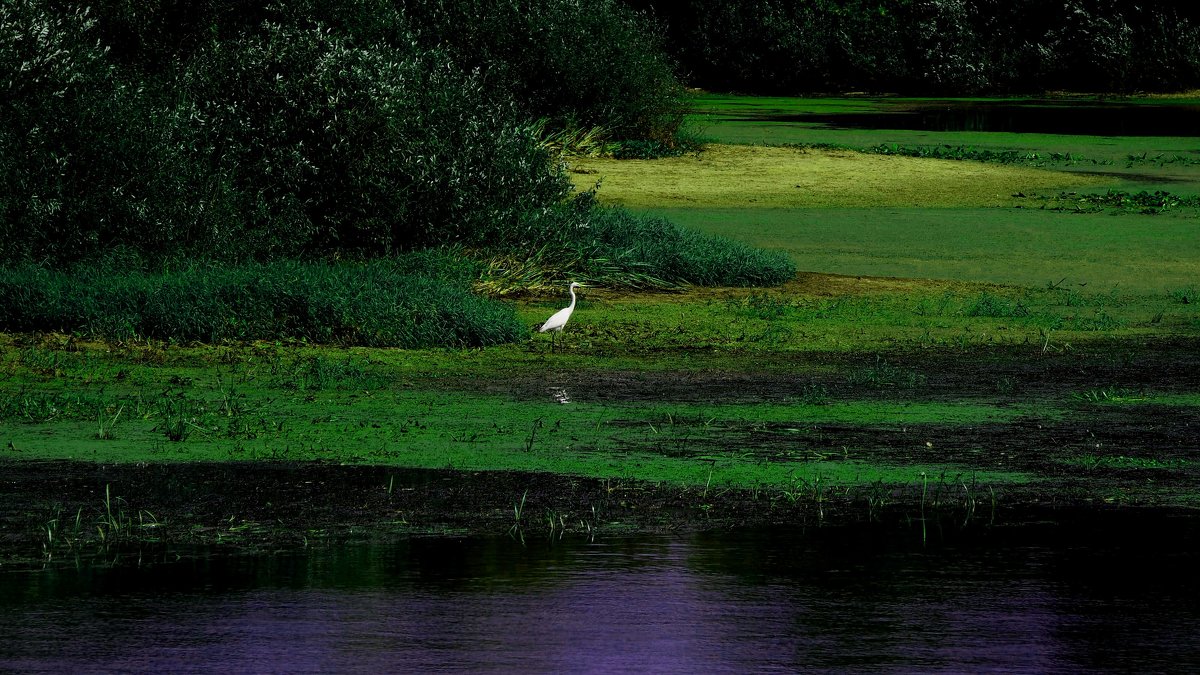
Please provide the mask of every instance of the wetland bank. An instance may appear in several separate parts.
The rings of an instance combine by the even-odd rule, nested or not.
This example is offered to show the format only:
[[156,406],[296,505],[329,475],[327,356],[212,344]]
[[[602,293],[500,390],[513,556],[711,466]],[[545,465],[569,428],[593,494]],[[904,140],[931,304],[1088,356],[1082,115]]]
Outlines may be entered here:
[[[1179,315],[1163,311],[1167,298],[1125,303],[1097,328],[1097,311],[1046,291],[1006,299],[1013,289],[935,291],[926,308],[903,289],[869,293],[846,305],[842,293],[800,301],[802,284],[794,284],[771,303],[759,291],[729,290],[681,305],[686,295],[589,294],[554,355],[540,342],[467,351],[342,349],[268,344],[213,347],[90,343],[54,336],[9,338],[6,348],[5,550],[9,564],[139,545],[210,544],[257,550],[399,536],[515,533],[521,536],[614,536],[626,533],[731,530],[767,525],[822,527],[856,522],[933,523],[953,528],[1042,520],[1080,508],[1194,510],[1198,472],[1193,434],[1200,419],[1197,339],[1186,332],[1192,306],[1175,300]],[[852,286],[874,280],[842,279],[817,286]],[[542,302],[528,302],[530,316],[546,313]]]
[[[801,3],[709,2],[530,0],[67,4],[22,0],[0,10],[0,271],[0,669],[28,672],[500,671],[531,672],[1198,671],[1200,498],[1200,119],[1200,10],[1184,2],[821,0]],[[567,328],[552,341],[536,329],[565,305],[570,281],[583,284]]]
[[[11,565],[140,546],[212,545],[251,551],[405,536],[484,534],[580,536],[885,522],[904,527],[975,527],[1049,519],[1079,510],[1193,511],[1200,477],[1194,437],[1200,422],[1200,326],[1195,215],[1187,203],[1155,213],[1121,208],[1026,208],[1017,194],[1099,194],[1153,182],[1162,166],[1117,177],[1075,172],[1071,164],[1017,168],[982,161],[874,156],[850,149],[722,145],[721,133],[736,137],[745,121],[713,124],[714,142],[695,155],[657,160],[572,159],[577,181],[602,180],[598,198],[645,209],[756,245],[784,249],[803,271],[786,283],[761,288],[586,289],[554,353],[535,335],[514,344],[465,349],[330,347],[295,341],[227,341],[213,345],[42,333],[11,334],[4,337],[4,557]],[[562,303],[552,288],[514,300],[521,323],[533,327]],[[739,207],[736,191],[706,189],[744,173],[751,199]],[[1178,194],[1195,194],[1194,168],[1171,166]],[[857,188],[822,192],[795,188],[800,183],[826,184],[830,174]],[[903,177],[880,191],[871,177],[884,158],[883,174]],[[824,232],[812,224],[824,218],[837,224]],[[797,129],[780,122],[788,143]]]
[[[453,8],[406,13],[378,7],[380,21],[357,24],[330,10],[198,13],[161,34],[112,8],[60,17],[55,38],[85,57],[67,62],[39,57],[43,18],[60,11],[31,2],[13,16],[33,41],[4,44],[32,74],[4,101],[25,165],[6,157],[5,236],[0,270],[0,557],[15,566],[143,546],[221,545],[258,551],[353,539],[464,533],[595,537],[630,532],[729,530],[777,524],[819,527],[873,521],[922,532],[932,522],[961,528],[1054,517],[1057,509],[1161,509],[1191,512],[1197,506],[1200,148],[1195,136],[1062,128],[1063,107],[1103,124],[1126,107],[1172,106],[1173,129],[1187,128],[1195,97],[1114,100],[1088,96],[1020,99],[755,97],[687,92],[634,11],[615,5],[548,2],[516,23],[456,16]],[[910,124],[913,111],[1002,108],[1022,125],[994,129],[995,114],[942,128]],[[532,329],[564,304],[567,281],[586,284],[554,352]],[[148,30],[139,46],[106,51],[106,40]],[[369,92],[376,105],[348,105],[343,92]]]

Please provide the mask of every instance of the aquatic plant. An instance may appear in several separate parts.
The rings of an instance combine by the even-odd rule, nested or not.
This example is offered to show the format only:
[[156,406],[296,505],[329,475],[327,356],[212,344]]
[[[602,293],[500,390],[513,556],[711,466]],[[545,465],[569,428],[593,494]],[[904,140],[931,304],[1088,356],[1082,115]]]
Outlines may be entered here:
[[920,506],[920,516],[922,539],[924,545],[927,541],[927,521],[925,511],[928,482],[928,477],[926,472],[922,471],[919,475],[921,479],[922,486]]
[[63,526],[62,509],[61,505],[54,505],[51,519],[46,522],[42,529],[45,535],[42,544],[43,555],[47,560],[51,559],[60,547],[64,546],[69,550],[74,549],[81,538],[83,531],[82,523],[83,507],[78,508],[69,530]]
[[372,368],[368,362],[348,355],[344,358],[331,358],[318,355],[303,357],[295,357],[273,361],[270,371],[281,389],[306,392],[330,389],[376,389],[385,386],[389,381],[383,374]]
[[96,438],[99,440],[109,440],[113,438],[113,429],[124,410],[124,406],[120,406],[112,416],[108,419],[103,411],[99,417]]
[[508,531],[508,535],[524,544],[523,525],[522,518],[528,493],[525,489],[519,502],[513,504],[513,522]]
[[111,485],[106,483],[104,499],[102,503],[102,509],[96,524],[97,533],[100,543],[105,545],[114,543],[130,532],[133,523],[132,518],[125,510],[125,500],[119,496],[114,500],[111,495]]
[[928,379],[925,375],[913,370],[893,365],[877,353],[874,365],[860,368],[849,372],[845,376],[848,384],[869,387],[877,389],[899,388],[914,389],[924,386]]
[[1072,397],[1077,400],[1095,403],[1110,402],[1118,403],[1123,402],[1144,401],[1149,398],[1144,390],[1120,386],[1109,386],[1089,389],[1072,393]]
[[1116,214],[1130,214],[1153,215],[1177,209],[1200,209],[1200,197],[1174,194],[1167,191],[1158,190],[1151,192],[1145,190],[1134,193],[1110,189],[1103,193],[1059,192],[1056,196],[1030,195],[1042,203],[1041,208],[1050,210],[1086,213],[1110,212]]

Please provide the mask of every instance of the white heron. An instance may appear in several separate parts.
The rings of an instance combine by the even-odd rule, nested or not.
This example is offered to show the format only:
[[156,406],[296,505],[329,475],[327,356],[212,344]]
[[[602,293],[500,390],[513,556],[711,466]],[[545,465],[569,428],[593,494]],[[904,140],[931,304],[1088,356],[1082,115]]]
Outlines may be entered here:
[[559,332],[563,329],[571,315],[576,305],[576,298],[575,289],[583,287],[578,282],[572,282],[569,287],[571,301],[569,305],[553,314],[538,330],[543,333],[553,330],[551,351],[554,350],[555,333]]

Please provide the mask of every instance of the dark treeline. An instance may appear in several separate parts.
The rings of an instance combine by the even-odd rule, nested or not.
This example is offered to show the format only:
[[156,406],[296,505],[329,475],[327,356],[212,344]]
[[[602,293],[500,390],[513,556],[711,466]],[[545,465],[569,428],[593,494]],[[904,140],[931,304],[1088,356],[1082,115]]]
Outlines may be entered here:
[[104,0],[84,5],[43,0],[11,0],[0,5],[0,227],[0,258],[54,263],[76,261],[121,245],[152,256],[195,256],[228,260],[380,255],[432,245],[530,247],[572,234],[587,234],[587,213],[568,204],[571,184],[539,132],[600,127],[608,137],[670,143],[685,112],[683,90],[644,19],[615,0],[581,3],[565,0],[475,0],[464,2],[365,0],[231,3],[215,0],[138,3]]
[[679,60],[688,84],[712,90],[778,94],[857,90],[921,94],[1032,93],[1051,90],[1111,92],[1180,90],[1200,86],[1200,4],[1185,0],[750,0],[627,0],[631,6],[651,11],[665,28],[670,52]]

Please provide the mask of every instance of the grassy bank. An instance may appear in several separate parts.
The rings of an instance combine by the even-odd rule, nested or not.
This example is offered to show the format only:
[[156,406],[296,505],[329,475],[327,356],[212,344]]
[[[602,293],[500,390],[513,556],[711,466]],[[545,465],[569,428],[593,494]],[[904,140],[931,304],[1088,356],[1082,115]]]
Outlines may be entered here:
[[[1149,383],[1129,378],[1142,353],[1192,337],[1200,325],[1193,295],[1119,296],[1064,289],[1028,289],[825,277],[772,292],[737,290],[654,296],[587,292],[554,355],[544,340],[477,351],[340,350],[272,344],[182,347],[162,343],[110,345],[64,339],[7,340],[3,351],[3,418],[9,459],[80,459],[103,462],[133,462],[285,459],[385,464],[399,467],[529,471],[732,488],[785,489],[799,478],[854,484],[944,472],[967,473],[994,483],[1032,478],[979,456],[947,462],[941,438],[974,435],[984,426],[1018,437],[1032,425],[1083,429],[1128,406],[1167,406],[1194,417],[1195,381],[1151,372]],[[939,448],[914,455],[871,439],[898,431],[912,432],[908,449]],[[530,300],[519,313],[531,325],[558,304]],[[1079,361],[1083,377],[1050,375]],[[1110,353],[1113,344],[1127,344],[1135,356]],[[970,382],[971,363],[990,372]]]
[[421,255],[359,264],[302,263],[294,261],[234,266],[197,264],[153,272],[111,264],[62,272],[31,266],[0,270],[0,326],[18,332],[59,331],[114,340],[154,339],[179,341],[292,340],[328,344],[402,347],[479,346],[514,341],[524,330],[510,307],[471,293],[476,273],[471,263],[445,255]]
[[756,286],[782,283],[794,276],[795,266],[785,254],[753,248],[742,242],[681,227],[665,219],[587,204],[581,211],[563,208],[548,218],[559,220],[565,231],[553,231],[553,240],[530,250],[444,248],[363,261],[183,262],[149,264],[131,251],[57,270],[29,263],[0,268],[0,330],[19,332],[61,332],[112,340],[155,339],[177,342],[239,340],[287,340],[346,346],[427,347],[476,347],[519,341],[525,332],[511,307],[489,296],[558,290],[572,280],[611,288],[676,289],[690,284]]
[[[922,524],[936,497],[957,524],[1008,508],[1196,507],[1194,486],[1200,477],[1192,436],[1200,417],[1200,323],[1194,219],[1185,204],[1152,213],[1101,200],[1128,179],[1053,167],[821,149],[715,147],[697,156],[618,164],[596,159],[573,159],[576,180],[601,183],[599,201],[629,199],[640,213],[580,208],[589,238],[540,255],[613,262],[629,272],[688,268],[680,251],[699,250],[715,285],[649,292],[632,283],[592,283],[554,347],[533,328],[566,303],[562,272],[539,276],[517,266],[467,276],[475,284],[507,274],[529,282],[511,306],[514,341],[477,348],[394,348],[306,343],[295,336],[228,335],[212,344],[22,331],[0,336],[0,467],[64,467],[87,484],[71,483],[73,502],[36,488],[36,471],[21,472],[30,497],[7,522],[37,544],[44,523],[69,521],[72,507],[95,513],[109,483],[127,500],[160,475],[195,472],[209,491],[173,502],[170,494],[154,493],[152,514],[183,538],[235,536],[228,522],[248,531],[336,530],[348,523],[376,532],[496,531],[544,517],[552,532],[589,533],[651,527],[735,527],[740,523],[822,523],[882,518]],[[728,255],[708,255],[707,243],[644,214],[666,214],[701,231],[776,250],[763,258],[777,274],[758,288],[730,287],[749,248],[727,247]],[[304,483],[297,470],[339,486],[308,506],[292,482],[265,488],[289,508],[286,525],[255,497],[259,479]],[[1063,191],[1094,194],[1102,211],[1058,208]],[[643,240],[624,236],[648,222]]]
[[[3,503],[6,545],[1,553],[10,563],[107,551],[121,542],[208,543],[262,547],[385,533],[542,532],[593,536],[633,529],[705,529],[776,523],[820,525],[854,521],[991,523],[1059,507],[1196,507],[1193,487],[1200,474],[1190,432],[1200,421],[1200,391],[1195,294],[1118,297],[1060,290],[838,277],[811,277],[776,291],[722,289],[651,295],[586,290],[554,354],[544,339],[469,350],[337,348],[270,342],[183,346],[153,341],[94,343],[60,335],[7,335],[0,346],[0,469],[12,484]],[[519,303],[518,316],[531,328],[562,302],[529,298]]]

